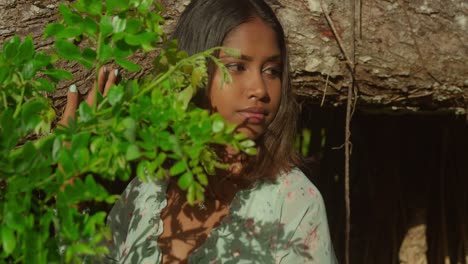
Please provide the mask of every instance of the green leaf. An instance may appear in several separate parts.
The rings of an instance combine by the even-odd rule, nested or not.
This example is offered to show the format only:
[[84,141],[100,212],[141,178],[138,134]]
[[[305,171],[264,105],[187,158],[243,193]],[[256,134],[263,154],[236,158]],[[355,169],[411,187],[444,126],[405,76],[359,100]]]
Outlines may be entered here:
[[241,56],[241,51],[239,49],[227,48],[223,47],[222,50],[230,56],[236,58],[240,58]]
[[106,16],[101,17],[101,19],[99,25],[100,30],[103,35],[106,36],[111,33],[112,33],[113,29],[112,21],[110,17],[106,15]]
[[125,37],[125,42],[129,44],[129,45],[138,46],[146,44],[147,45],[152,45],[150,44],[157,41],[157,35],[153,32],[142,32],[144,33],[134,34],[127,34]]
[[[115,58],[125,58],[132,55],[137,49],[136,47],[132,46],[129,45],[122,40],[119,40],[115,42],[114,48],[112,52]],[[113,36],[117,36],[117,33],[116,35]]]
[[33,78],[34,77],[36,73],[33,61],[30,60],[25,63],[24,62],[23,68],[21,74],[22,72],[23,77],[25,80],[29,80]]
[[86,32],[89,35],[93,36],[97,33],[98,29],[98,25],[97,24],[94,20],[89,17],[86,17],[81,25],[81,28],[82,32]]
[[81,13],[88,14],[92,16],[99,16],[102,11],[103,5],[102,1],[90,0],[79,0],[75,2],[72,6]]
[[192,185],[193,181],[194,181],[193,176],[191,172],[186,172],[178,179],[178,183],[179,187],[183,190],[187,190],[190,185]]
[[126,26],[126,19],[122,19],[117,16],[115,16],[112,18],[112,22],[113,32],[116,33],[123,32],[125,30]]
[[114,105],[120,102],[122,99],[124,95],[124,89],[122,86],[118,85],[118,86],[115,85],[110,88],[110,89],[107,96],[108,100],[111,105]]
[[141,0],[137,8],[139,12],[143,14],[147,14],[149,11],[149,9],[153,1],[154,0]]
[[97,54],[96,53],[93,49],[87,47],[83,49],[82,58],[80,58],[79,62],[83,65],[89,69],[91,69],[93,66],[95,62]]
[[254,147],[255,146],[255,142],[252,140],[245,140],[241,142],[240,145],[241,147],[246,148]]
[[129,8],[130,7],[129,4],[128,0],[106,0],[106,7],[108,11],[112,12],[116,12],[125,10]]
[[193,184],[188,187],[187,197],[186,195],[186,197],[189,204],[192,205],[195,203],[195,186]]
[[9,226],[4,225],[3,227],[2,225],[2,243],[4,252],[8,255],[10,255],[14,250],[16,246],[16,238],[13,230],[8,227]]
[[234,138],[239,141],[244,139],[247,138],[247,135],[243,133],[238,133],[234,135]]
[[139,65],[135,64],[132,62],[128,60],[121,58],[115,58],[116,63],[117,63],[125,69],[131,71],[137,71],[141,69],[141,67]]
[[61,14],[65,21],[68,25],[74,25],[78,24],[82,21],[82,17],[76,13],[71,11],[65,4],[60,4],[58,8]]
[[127,117],[123,119],[121,123],[124,127],[124,137],[130,142],[135,142],[136,137],[135,132],[136,134],[136,125],[137,125],[134,119],[130,117]]
[[[0,121],[1,127],[0,132],[1,130],[2,135],[13,135],[17,134],[15,132],[17,120],[13,119],[13,108],[9,108],[4,110],[3,111],[0,115]],[[0,140],[0,144],[3,143],[6,145],[1,144],[4,147],[8,146],[12,147],[17,144],[14,136],[11,137],[5,137],[3,142],[1,141]]]
[[206,174],[204,173],[200,173],[196,175],[197,179],[200,183],[201,184],[204,186],[207,186],[208,184],[208,179]]
[[4,57],[7,58],[13,58],[17,55],[20,42],[20,40],[18,36],[14,36],[12,39],[4,44],[3,49]]
[[42,68],[51,64],[52,57],[46,55],[41,52],[35,54],[33,62],[35,69],[38,70]]
[[195,196],[198,201],[204,201],[204,188],[198,183],[194,183],[195,187]]
[[[143,23],[142,21],[137,19],[131,18],[132,19],[128,19],[127,22],[126,32],[129,34],[134,34],[140,31],[140,29]],[[116,0],[119,2],[121,2],[121,0]]]
[[104,42],[105,43],[102,43],[99,49],[98,55],[99,55],[97,59],[102,60],[100,61],[105,61],[109,60],[112,56],[112,48],[109,44]]
[[23,122],[24,128],[24,129],[29,132],[35,128],[38,124],[41,121],[40,116],[41,111],[47,107],[44,103],[45,102],[37,100],[33,100],[24,104],[23,107],[21,114]]
[[72,175],[75,170],[75,163],[69,150],[68,149],[64,149],[62,148],[59,154],[59,162],[63,169],[63,172],[67,175]]
[[43,37],[44,38],[54,37],[55,36],[65,29],[65,26],[61,24],[57,23],[51,23],[46,26]]
[[76,164],[76,167],[79,169],[85,168],[89,161],[89,152],[87,148],[81,148],[74,152],[73,157],[74,160]]
[[82,27],[68,27],[56,33],[55,36],[56,38],[61,39],[74,38],[81,35],[83,32],[83,31]]
[[96,16],[101,14],[103,7],[103,1],[80,1],[86,3],[86,7],[89,14],[93,16]]
[[136,145],[132,144],[127,148],[126,155],[126,159],[129,161],[131,161],[139,158],[141,155],[139,148]]
[[57,39],[55,43],[55,47],[56,47],[58,51],[58,55],[59,55],[64,58],[70,60],[76,60],[80,58],[81,57],[81,53],[78,47],[76,46],[72,43],[66,40],[61,39]]
[[256,155],[257,153],[257,149],[255,148],[248,148],[244,150],[245,153],[249,155]]
[[161,166],[164,162],[166,160],[167,156],[164,152],[160,153],[159,154],[155,160],[154,160],[152,164],[155,168]]
[[62,143],[60,139],[58,138],[59,137],[55,138],[52,149],[52,158],[55,162],[58,158],[59,154],[62,147]]
[[[6,80],[7,76],[9,76],[11,74],[12,70],[10,67],[1,67],[0,65],[0,83],[2,83]],[[4,98],[7,96],[3,95]],[[1,60],[0,62],[1,65]],[[1,100],[1,96],[0,98]],[[1,56],[0,58],[1,59]]]
[[153,172],[154,171],[150,171],[150,165],[149,161],[146,160],[142,160],[137,166],[137,177],[141,180],[145,180],[149,177],[148,176],[147,174],[151,175]]
[[81,132],[77,134],[75,134],[72,136],[71,145],[71,149],[86,148],[87,148],[91,134],[90,132]]
[[178,161],[178,162],[171,167],[169,172],[171,176],[174,176],[179,174],[187,170],[187,165],[185,161],[181,160]]
[[177,100],[181,101],[184,110],[186,109],[194,94],[194,90],[192,86],[188,86],[188,87],[181,91],[177,96]]
[[191,76],[191,83],[193,87],[198,87],[202,86],[203,82],[202,84],[203,73],[203,69],[196,67],[198,68],[194,68],[194,69]]
[[217,133],[221,132],[224,128],[225,127],[225,123],[221,118],[217,118],[213,121],[212,128],[212,132]]
[[85,102],[82,102],[79,107],[79,114],[81,118],[82,121],[86,123],[87,122],[91,121],[94,117],[93,115],[93,111],[89,105]]
[[54,68],[46,71],[44,71],[44,74],[50,77],[55,81],[57,81],[61,79],[69,79],[73,78],[73,75],[69,72],[65,70],[57,69]]
[[29,36],[24,39],[24,40],[20,45],[18,51],[18,56],[17,61],[27,61],[32,59],[34,52],[34,46],[33,41],[31,36],[29,34]]
[[95,51],[92,49],[88,47],[87,47],[83,49],[83,53],[82,54],[83,58],[84,58],[90,61],[94,61],[95,60],[97,55]]

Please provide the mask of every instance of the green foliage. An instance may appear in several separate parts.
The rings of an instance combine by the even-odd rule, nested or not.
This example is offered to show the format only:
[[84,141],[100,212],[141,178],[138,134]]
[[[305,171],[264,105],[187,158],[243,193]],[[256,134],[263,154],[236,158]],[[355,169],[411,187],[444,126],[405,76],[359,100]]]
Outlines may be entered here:
[[301,134],[296,137],[295,147],[298,152],[301,153],[302,156],[307,157],[309,153],[309,150],[311,142],[311,130],[306,128],[304,128],[303,130],[302,128]]
[[[100,244],[103,239],[109,239],[109,230],[104,226],[105,212],[85,212],[79,207],[86,202],[100,202],[113,203],[118,198],[99,184],[98,178],[109,180],[128,180],[135,175],[144,181],[156,178],[176,177],[180,187],[187,192],[187,198],[190,203],[204,199],[204,191],[208,183],[208,174],[214,174],[217,168],[224,168],[212,146],[231,144],[234,148],[255,155],[254,142],[239,134],[234,134],[234,125],[228,124],[218,115],[196,107],[191,101],[197,90],[205,86],[207,78],[207,58],[220,66],[226,81],[230,78],[229,73],[213,55],[214,49],[189,57],[182,51],[178,51],[176,41],[167,43],[162,27],[164,20],[161,15],[162,7],[150,0],[78,0],[71,4],[58,6],[64,20],[46,26],[44,38],[54,38],[55,44],[51,55],[36,51],[31,36],[22,40],[16,36],[4,43],[0,56],[0,254],[0,262],[43,263],[80,263],[88,256],[102,256],[108,250]],[[51,102],[43,93],[54,91],[58,80],[74,78],[69,72],[53,66],[58,59],[75,61],[86,67],[96,69],[113,60],[126,70],[135,71],[141,68],[131,61],[131,55],[137,52],[151,52],[161,46],[165,46],[154,63],[155,73],[141,81],[127,80],[111,88],[107,97],[97,96],[98,100],[93,107],[81,102],[76,118],[66,127],[59,127],[51,132],[51,124],[55,117]],[[39,139],[30,141],[31,135],[39,135]]]

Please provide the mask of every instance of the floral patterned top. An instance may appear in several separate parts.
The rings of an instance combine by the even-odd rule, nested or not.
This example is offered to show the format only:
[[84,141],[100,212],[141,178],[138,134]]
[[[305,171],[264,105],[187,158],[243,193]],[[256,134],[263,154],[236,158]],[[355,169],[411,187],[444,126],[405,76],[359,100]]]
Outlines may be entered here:
[[[249,189],[238,192],[230,205],[230,213],[213,229],[204,243],[189,255],[188,263],[318,263],[322,264],[337,263],[330,237],[325,208],[322,197],[317,189],[300,170],[294,169],[288,173],[281,174],[275,182],[261,181]],[[161,263],[162,255],[157,243],[158,237],[163,231],[163,223],[159,213],[167,204],[165,192],[168,185],[163,181],[153,181],[143,182],[135,178],[127,187],[121,198],[114,206],[108,216],[107,223],[112,231],[113,238],[108,245],[110,252],[106,261],[110,263]]]

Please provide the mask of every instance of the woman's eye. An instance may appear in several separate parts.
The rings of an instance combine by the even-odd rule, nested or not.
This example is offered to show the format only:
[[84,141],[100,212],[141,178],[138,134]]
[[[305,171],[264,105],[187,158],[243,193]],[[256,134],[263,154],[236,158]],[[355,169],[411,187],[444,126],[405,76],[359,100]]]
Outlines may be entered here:
[[245,69],[245,65],[244,65],[240,63],[228,63],[230,64],[226,64],[225,67],[231,72],[235,72],[244,71]]
[[281,77],[282,73],[281,69],[278,67],[268,67],[270,68],[266,68],[262,71],[265,73],[273,77]]

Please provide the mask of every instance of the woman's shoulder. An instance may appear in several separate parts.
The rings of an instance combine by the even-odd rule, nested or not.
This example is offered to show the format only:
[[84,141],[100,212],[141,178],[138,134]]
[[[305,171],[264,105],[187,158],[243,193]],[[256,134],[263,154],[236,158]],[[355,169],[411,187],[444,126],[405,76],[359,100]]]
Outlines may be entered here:
[[265,180],[258,182],[256,186],[249,190],[242,196],[252,204],[251,208],[258,208],[262,207],[269,208],[273,208],[273,211],[281,212],[285,209],[306,210],[312,209],[316,210],[324,207],[324,204],[322,196],[317,188],[299,168],[292,168],[291,170],[280,173],[275,181]]
[[313,184],[307,176],[298,168],[294,167],[289,171],[281,173],[276,180],[276,184],[280,193],[286,195],[289,201],[293,198],[299,199],[307,201],[314,200],[314,201],[323,199],[321,194],[317,187]]

